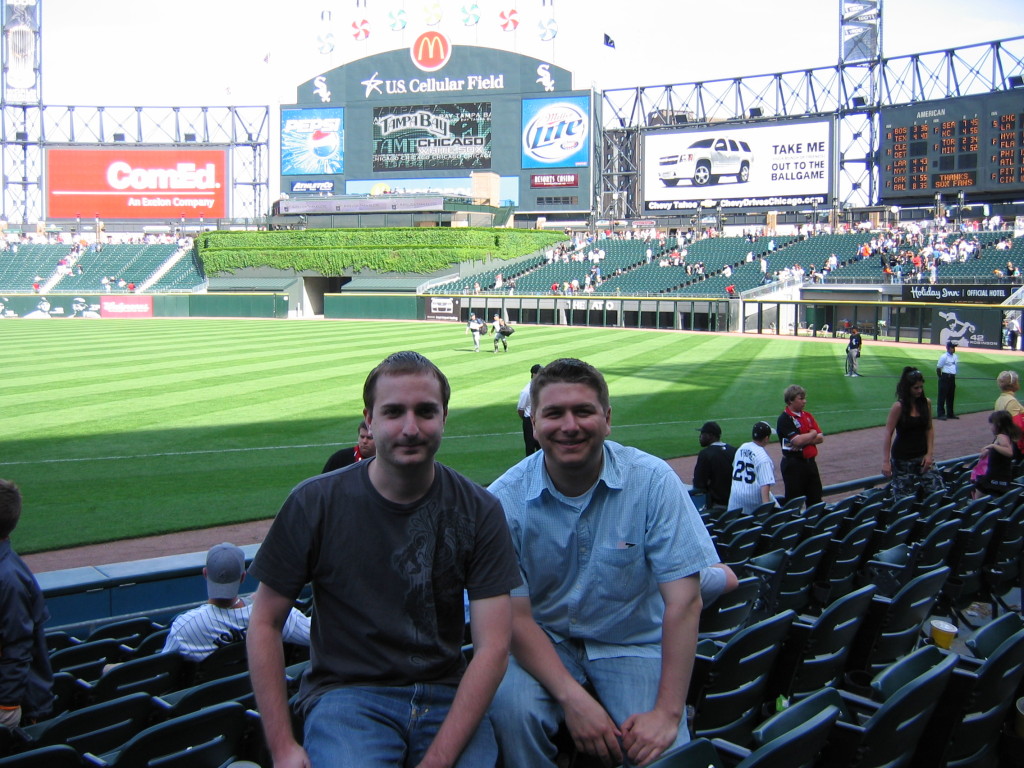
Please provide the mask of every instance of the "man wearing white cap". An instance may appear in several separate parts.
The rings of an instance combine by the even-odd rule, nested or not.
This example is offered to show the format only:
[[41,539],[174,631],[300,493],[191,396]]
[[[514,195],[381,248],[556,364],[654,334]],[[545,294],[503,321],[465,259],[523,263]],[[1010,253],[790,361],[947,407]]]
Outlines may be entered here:
[[[208,602],[175,617],[162,652],[176,652],[191,661],[201,661],[218,648],[231,643],[244,641],[250,621],[251,602],[239,597],[239,588],[246,575],[244,552],[238,547],[229,543],[220,543],[209,550],[203,574],[207,584]],[[283,627],[283,638],[286,642],[309,646],[310,619],[293,607]]]

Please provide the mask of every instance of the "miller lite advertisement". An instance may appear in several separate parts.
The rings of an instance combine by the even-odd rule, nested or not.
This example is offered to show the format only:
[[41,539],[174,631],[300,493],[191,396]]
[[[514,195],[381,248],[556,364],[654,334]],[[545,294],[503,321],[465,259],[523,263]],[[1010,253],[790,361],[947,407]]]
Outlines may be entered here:
[[589,165],[590,143],[589,97],[567,97],[548,99],[524,99],[522,103],[522,168],[583,167]]
[[94,218],[111,219],[173,219],[224,218],[227,210],[227,152],[223,150],[106,148],[92,149],[51,148],[46,151],[47,216],[56,219]]
[[491,104],[486,102],[477,103],[398,106],[373,109],[373,171],[437,169],[489,169],[491,165]]
[[344,108],[324,108],[320,109],[281,109],[281,174],[287,176],[296,175],[339,174],[344,172]]

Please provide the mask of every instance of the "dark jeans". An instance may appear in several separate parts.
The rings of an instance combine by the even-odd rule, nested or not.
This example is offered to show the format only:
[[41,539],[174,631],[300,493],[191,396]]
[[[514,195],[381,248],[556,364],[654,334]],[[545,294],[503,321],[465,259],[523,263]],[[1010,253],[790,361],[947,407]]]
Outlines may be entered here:
[[955,374],[949,374],[943,373],[939,375],[937,406],[937,416],[953,416],[955,412],[954,409],[954,401],[956,385],[955,380]]
[[811,506],[818,503],[822,500],[822,485],[818,469],[814,458],[808,459],[794,456],[784,455],[781,462],[781,471],[785,487],[786,501],[802,496],[806,497],[806,505]]
[[526,455],[528,456],[541,449],[535,438],[531,417],[522,417],[523,427],[523,433]]

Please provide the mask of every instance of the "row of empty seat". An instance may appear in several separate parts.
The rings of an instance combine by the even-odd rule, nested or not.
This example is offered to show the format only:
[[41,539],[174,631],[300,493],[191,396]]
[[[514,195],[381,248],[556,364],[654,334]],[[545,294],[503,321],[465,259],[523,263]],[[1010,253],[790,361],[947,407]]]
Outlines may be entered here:
[[[923,498],[890,499],[882,488],[804,509],[800,498],[779,509],[767,504],[749,515],[736,509],[703,517],[722,558],[740,577],[739,587],[704,610],[690,691],[692,746],[653,764],[661,768],[697,765],[865,767],[995,765],[1004,744],[999,735],[1024,678],[1024,623],[1020,616],[1021,555],[1024,550],[1024,487],[1017,482],[1003,497],[972,498],[968,463],[946,468],[947,489]],[[111,765],[135,765],[122,756],[139,749],[132,742],[157,728],[174,734],[182,717],[198,732],[197,719],[221,723],[225,701],[242,702],[231,706],[246,756],[260,750],[257,722],[242,646],[229,646],[191,670],[159,653],[167,629],[137,617],[97,627],[84,639],[53,631],[50,638],[63,714],[29,730],[30,743],[7,748],[27,750],[0,760],[0,766],[83,764],[30,762],[34,747],[72,746],[60,752],[70,762],[89,752]],[[964,636],[954,651],[936,648],[923,630],[934,616],[958,623]],[[300,669],[289,668],[289,682],[293,685]],[[101,667],[112,661],[124,662],[104,673]],[[221,763],[188,762],[199,767]]]

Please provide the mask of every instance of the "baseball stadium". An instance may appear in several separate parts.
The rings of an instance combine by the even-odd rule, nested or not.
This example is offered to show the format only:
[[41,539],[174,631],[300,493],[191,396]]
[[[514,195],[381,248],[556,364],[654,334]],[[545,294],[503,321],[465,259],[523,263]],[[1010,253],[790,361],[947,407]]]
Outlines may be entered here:
[[[0,663],[0,766],[348,766],[340,752],[313,752],[311,695],[331,645],[322,570],[285,596],[267,570],[295,545],[295,501],[339,478],[366,478],[427,444],[396,442],[375,399],[388,383],[427,375],[385,366],[425,358],[445,379],[436,460],[481,498],[505,505],[523,579],[537,586],[526,560],[584,561],[600,522],[581,523],[551,554],[521,551],[515,472],[538,466],[545,496],[585,512],[610,485],[605,474],[573,495],[555,481],[556,463],[579,448],[552,436],[545,392],[597,391],[602,450],[644,456],[643,485],[664,473],[680,500],[671,516],[692,520],[717,558],[671,578],[700,586],[680,687],[679,740],[636,752],[631,719],[606,714],[616,744],[595,747],[560,705],[543,766],[914,768],[1024,765],[1024,458],[1024,409],[1017,399],[1024,326],[1024,36],[962,42],[957,48],[883,56],[884,0],[834,1],[837,62],[780,72],[686,82],[660,81],[603,89],[576,73],[584,64],[554,44],[572,16],[551,0],[526,4],[358,2],[315,12],[321,62],[292,80],[287,104],[63,105],[46,100],[43,53],[49,0],[3,0],[0,111],[0,319],[5,363],[0,392],[0,579],[4,586]],[[485,595],[461,573],[458,663],[471,681],[494,654],[490,604],[512,590],[511,668],[528,677],[516,586]],[[266,661],[251,649],[266,633],[261,604],[299,615],[278,651],[301,763],[280,756],[280,718],[267,714]],[[183,617],[222,598],[253,607],[248,657],[245,624],[222,630],[211,653],[189,656],[178,638]],[[653,594],[658,610],[654,659],[664,659],[678,594],[655,577],[659,555],[645,538],[646,588],[611,570],[598,580]],[[391,609],[378,636],[371,609],[343,631],[386,661],[400,655],[388,630],[419,610],[408,603]],[[478,732],[449,763],[406,757],[379,765],[536,766],[505,747],[499,721],[494,755],[474,758]],[[546,627],[533,591],[534,623],[551,642],[599,659],[611,645]],[[586,378],[544,379],[584,360],[608,386],[604,394]],[[48,704],[34,709],[27,683],[45,660]],[[628,30],[607,29],[599,46],[621,55]],[[708,481],[713,446],[730,450],[717,484]],[[371,599],[386,605],[394,588],[362,575]],[[558,615],[610,617],[584,598]],[[717,594],[704,594],[708,567],[730,574]],[[342,453],[356,467],[328,472],[324,462]],[[588,679],[587,696],[603,714],[599,682]],[[754,487],[754,503],[740,503],[736,483]],[[317,556],[328,521],[308,533]],[[623,518],[657,517],[622,504]],[[354,549],[378,545],[367,527]],[[747,450],[768,472],[734,459]],[[567,410],[587,425],[595,413]]]

